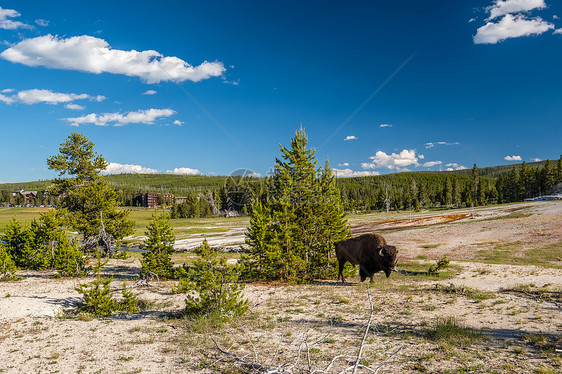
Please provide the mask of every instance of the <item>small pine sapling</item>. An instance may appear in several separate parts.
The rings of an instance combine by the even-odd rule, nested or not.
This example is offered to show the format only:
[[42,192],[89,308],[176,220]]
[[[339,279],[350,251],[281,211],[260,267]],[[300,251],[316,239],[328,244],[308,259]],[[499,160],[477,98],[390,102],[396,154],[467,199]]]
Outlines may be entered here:
[[102,256],[99,248],[96,253],[96,264],[94,267],[94,271],[96,275],[96,279],[88,284],[83,284],[81,283],[74,289],[84,296],[84,304],[79,309],[85,312],[90,313],[95,316],[110,316],[117,308],[116,302],[112,298],[110,287],[112,277],[105,279],[102,278],[101,273],[107,261],[102,261]]
[[5,245],[0,241],[0,281],[4,281],[17,280],[21,279],[16,274],[17,269],[14,262],[11,257]]
[[247,300],[242,299],[242,291],[244,286],[237,283],[240,273],[240,269],[238,265],[228,265],[224,257],[219,258],[218,254],[210,248],[206,240],[202,244],[196,251],[198,258],[193,262],[193,267],[189,269],[187,279],[181,281],[176,290],[181,290],[189,293],[186,298],[186,311],[190,314],[198,314],[215,315],[227,320],[231,318],[243,315],[248,309]]

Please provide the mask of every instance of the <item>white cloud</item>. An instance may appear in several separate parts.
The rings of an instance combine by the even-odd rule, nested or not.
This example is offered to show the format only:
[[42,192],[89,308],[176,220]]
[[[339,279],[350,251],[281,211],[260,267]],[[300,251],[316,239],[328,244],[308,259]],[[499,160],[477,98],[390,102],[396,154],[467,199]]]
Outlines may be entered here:
[[551,17],[555,20],[558,20],[560,18],[558,17],[560,16],[554,15]]
[[154,124],[154,121],[162,117],[169,117],[176,113],[174,110],[168,109],[149,109],[147,110],[142,110],[131,112],[124,114],[118,112],[98,114],[92,113],[84,116],[64,119],[69,122],[71,126],[77,127],[82,124],[93,124],[97,126],[108,126],[111,122],[116,126],[121,126],[132,123]]
[[461,143],[457,142],[447,142],[441,141],[437,142],[431,142],[425,143],[426,150],[432,148],[437,145],[445,145],[447,146],[458,145]]
[[344,169],[338,169],[334,168],[333,171],[335,176],[338,178],[358,177],[369,176],[380,175],[380,173],[376,171],[354,171],[348,168]]
[[15,100],[11,97],[1,94],[0,95],[0,101],[1,101],[7,104],[11,104],[15,102]]
[[4,89],[0,91],[2,93],[10,93],[15,91],[14,89],[8,88],[6,89]]
[[353,140],[357,140],[358,138],[352,135],[348,136],[344,139],[344,141]]
[[557,34],[562,34],[562,28],[561,28],[554,30],[554,32],[552,33]]
[[65,108],[73,110],[81,110],[85,109],[85,107],[77,104],[74,104],[70,103],[72,104],[67,104],[66,103]]
[[539,158],[538,158],[532,158],[531,160],[535,162],[538,162],[543,160]]
[[[106,98],[101,95],[95,96],[91,96],[87,94],[63,93],[54,92],[50,90],[42,89],[33,89],[29,90],[24,90],[10,96],[2,95],[3,99],[0,100],[8,104],[18,102],[30,105],[32,104],[43,103],[51,104],[55,105],[61,103],[70,103],[77,100],[89,99],[95,101],[101,101]],[[10,93],[14,91],[13,89],[5,89],[0,92],[6,93]]]
[[514,16],[510,14],[506,14],[498,23],[489,22],[485,25],[477,29],[476,35],[474,35],[473,40],[475,44],[495,44],[504,40],[511,38],[534,35],[539,35],[549,30],[554,29],[554,25],[538,17],[531,19],[527,19],[521,15]]
[[39,66],[69,70],[75,70],[99,74],[103,72],[138,77],[146,83],[156,83],[173,80],[182,82],[187,80],[195,82],[212,77],[221,76],[225,70],[221,61],[210,62],[206,61],[196,67],[177,57],[166,57],[154,50],[139,51],[133,50],[129,51],[114,49],[103,39],[85,35],[67,38],[61,38],[49,35],[24,40],[3,51],[0,56],[9,61],[34,67]]
[[4,9],[0,6],[0,29],[13,30],[20,28],[32,28],[32,26],[18,21],[14,21],[7,18],[15,18],[20,16],[21,14],[15,10],[11,9]]
[[424,167],[432,167],[437,165],[441,165],[442,163],[442,161],[428,161],[430,162],[426,162],[421,165]]
[[477,20],[474,18],[472,18],[468,20],[468,23],[471,23]]
[[166,173],[168,174],[187,175],[196,175],[200,174],[200,171],[198,169],[194,169],[186,167],[181,167],[179,168],[175,168],[172,170],[167,170]]
[[142,95],[153,95],[157,93],[157,91],[153,90],[148,90],[144,92],[143,91]]
[[380,124],[379,128],[380,127],[382,128],[389,127],[393,127],[393,125],[389,124]]
[[374,161],[367,163],[362,163],[362,168],[365,169],[384,168],[401,170],[406,167],[412,165],[419,167],[418,158],[423,158],[423,155],[416,156],[416,150],[409,150],[403,149],[399,154],[393,153],[389,155],[381,151],[377,151],[375,155],[369,158]]
[[35,23],[40,26],[45,27],[49,25],[50,21],[43,19],[37,19],[36,18]]
[[350,164],[346,162],[344,163],[338,164],[338,166],[343,167],[348,167],[349,165]]
[[486,8],[490,15],[487,20],[491,20],[508,14],[526,12],[535,9],[542,9],[546,7],[544,0],[496,0],[493,5]]
[[464,166],[460,165],[456,163],[449,163],[444,166],[449,167],[445,170],[450,171],[457,170],[461,170],[468,169]]
[[185,123],[184,122],[179,120],[174,120],[173,123],[174,125],[181,126]]
[[158,173],[158,170],[145,167],[138,165],[125,164],[113,163],[112,161],[104,171],[105,174],[154,174]]
[[86,94],[63,93],[59,93],[48,90],[42,89],[32,89],[18,92],[17,95],[18,101],[27,104],[34,104],[44,102],[42,103],[54,104],[70,102],[77,100],[87,99],[91,97]]
[[506,156],[505,155],[504,160],[509,161],[520,161],[522,160],[521,156],[517,155],[513,155],[511,156]]

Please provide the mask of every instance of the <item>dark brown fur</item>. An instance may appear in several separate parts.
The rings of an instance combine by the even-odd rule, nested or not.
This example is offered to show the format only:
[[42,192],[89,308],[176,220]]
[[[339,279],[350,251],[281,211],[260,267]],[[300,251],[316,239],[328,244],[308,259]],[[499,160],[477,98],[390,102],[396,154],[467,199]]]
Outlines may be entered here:
[[346,262],[350,262],[351,264],[360,266],[359,270],[362,282],[369,276],[372,282],[373,274],[383,270],[388,278],[390,274],[395,268],[397,251],[396,247],[388,245],[385,239],[381,236],[377,234],[365,234],[360,236],[346,240],[340,241],[335,243],[335,250],[339,265],[339,271],[338,278],[344,282],[343,269]]

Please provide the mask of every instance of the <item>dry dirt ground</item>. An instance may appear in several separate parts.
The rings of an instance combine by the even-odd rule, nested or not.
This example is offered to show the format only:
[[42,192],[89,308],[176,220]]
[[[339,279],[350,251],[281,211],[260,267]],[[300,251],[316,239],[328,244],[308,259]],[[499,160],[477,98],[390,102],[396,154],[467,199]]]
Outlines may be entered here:
[[[378,274],[371,285],[358,283],[358,276],[343,284],[330,280],[307,285],[248,284],[243,293],[249,301],[249,312],[238,320],[221,324],[209,318],[189,319],[178,317],[185,304],[184,296],[171,293],[174,282],[165,282],[131,288],[134,293],[150,304],[148,310],[136,314],[96,319],[71,313],[82,300],[74,287],[91,279],[54,278],[49,272],[25,272],[21,281],[0,283],[0,373],[236,373],[257,372],[258,366],[277,367],[292,373],[308,373],[318,369],[337,374],[353,365],[361,346],[361,364],[369,367],[358,372],[401,373],[562,373],[562,202],[534,202],[438,215],[428,213],[409,219],[352,221],[353,233],[380,232],[399,249],[399,267],[418,262],[420,270],[445,255],[452,259],[453,269],[437,277],[394,274],[388,279]],[[137,259],[111,260],[105,272],[114,276],[112,286],[117,291],[125,280],[132,287],[141,265]],[[237,357],[219,351],[216,345]],[[372,314],[368,295],[372,296]],[[365,328],[371,316],[370,329]]]

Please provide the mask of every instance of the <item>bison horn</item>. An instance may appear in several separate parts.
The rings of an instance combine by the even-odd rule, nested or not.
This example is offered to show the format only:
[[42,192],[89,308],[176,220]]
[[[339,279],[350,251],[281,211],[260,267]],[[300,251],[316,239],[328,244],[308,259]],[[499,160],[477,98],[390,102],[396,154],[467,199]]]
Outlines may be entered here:
[[383,257],[381,256],[383,256],[382,252],[382,248],[380,248],[379,251],[379,256]]

